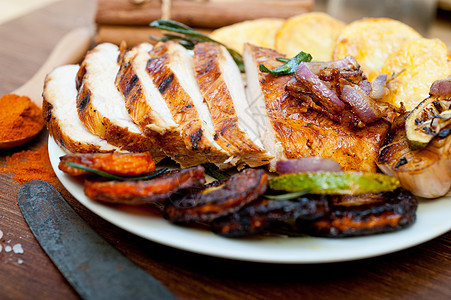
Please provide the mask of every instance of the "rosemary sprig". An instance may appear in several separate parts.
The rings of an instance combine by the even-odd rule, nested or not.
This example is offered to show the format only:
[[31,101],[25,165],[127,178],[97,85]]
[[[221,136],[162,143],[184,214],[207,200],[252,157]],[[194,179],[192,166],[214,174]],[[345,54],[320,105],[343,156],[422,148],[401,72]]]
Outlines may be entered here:
[[164,34],[164,37],[162,38],[151,37],[151,39],[159,41],[180,40],[180,44],[188,49],[192,49],[194,45],[200,42],[213,42],[224,46],[231,55],[234,60],[239,68],[241,72],[244,72],[244,65],[242,56],[236,51],[228,47],[222,43],[211,38],[203,34],[198,32],[192,28],[182,23],[176,21],[168,20],[164,20],[160,19],[150,23],[150,27],[158,28],[159,29],[177,33],[182,35]]
[[264,197],[268,199],[275,200],[290,200],[295,199],[301,196],[308,194],[311,191],[307,190],[303,190],[303,191],[288,193],[277,195],[271,195],[265,194]]
[[278,61],[285,62],[282,66],[270,70],[265,66],[262,64],[258,65],[261,72],[269,73],[275,76],[280,76],[293,74],[294,73],[301,62],[309,62],[312,60],[312,56],[308,53],[301,51],[301,52],[291,59],[288,60],[283,58],[277,58]]
[[84,165],[72,162],[65,162],[68,166],[86,171],[106,178],[123,181],[131,181],[146,180],[151,179],[163,173],[167,170],[167,168],[163,168],[150,173],[148,175],[144,176],[135,177],[131,176],[119,176],[103,171],[93,168],[88,167]]
[[205,173],[210,176],[218,180],[225,180],[229,178],[230,176],[231,175],[219,169],[215,164],[211,163],[206,163],[201,165],[205,168]]

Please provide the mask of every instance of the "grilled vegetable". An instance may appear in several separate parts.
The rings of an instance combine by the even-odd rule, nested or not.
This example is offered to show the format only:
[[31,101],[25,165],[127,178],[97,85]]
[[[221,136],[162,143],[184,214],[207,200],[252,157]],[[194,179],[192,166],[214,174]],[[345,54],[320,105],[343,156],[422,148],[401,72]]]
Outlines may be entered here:
[[[412,110],[410,114],[407,118],[405,128],[410,148],[414,150],[426,147],[433,138],[438,135],[443,138],[451,133],[451,128],[449,128],[451,123],[451,97],[442,97],[430,96],[421,102],[416,108]],[[451,81],[447,84],[451,86]]]
[[71,175],[84,175],[92,173],[92,169],[115,175],[121,175],[125,176],[146,174],[155,170],[155,164],[150,153],[146,152],[147,153],[96,153],[74,154],[70,154],[60,157],[59,169],[62,171]]
[[212,230],[218,234],[230,237],[235,237],[259,233],[266,229],[271,231],[273,224],[297,218],[301,218],[305,220],[310,220],[324,216],[329,210],[329,201],[324,197],[311,195],[307,197],[300,197],[290,200],[276,200],[262,199],[248,205],[236,213],[215,220],[212,224]]
[[436,198],[444,195],[451,189],[451,136],[443,138],[436,136],[424,149],[413,150],[409,147],[404,126],[405,122],[405,118],[400,118],[394,122],[394,126],[389,133],[385,144],[381,149],[377,161],[378,167],[386,174],[396,177],[404,188],[412,192],[414,195],[426,198]]
[[181,191],[203,187],[205,180],[203,167],[199,166],[190,168],[167,172],[151,180],[131,181],[86,181],[84,189],[85,195],[93,200],[117,204],[140,205],[164,201]]
[[180,199],[171,202],[165,207],[166,218],[173,222],[180,223],[203,222],[209,222],[219,217],[236,212],[243,206],[256,200],[266,191],[267,185],[267,175],[263,170],[247,169],[233,176],[217,185],[209,186],[200,191],[194,192]]
[[357,194],[374,193],[386,191],[391,191],[399,187],[400,185],[397,179],[383,174],[373,173],[351,172],[308,172],[304,173],[288,174],[276,177],[269,181],[269,187],[274,190],[282,190],[292,192],[307,190],[314,194]]
[[334,237],[346,237],[367,235],[395,231],[406,227],[414,223],[416,219],[416,211],[418,203],[415,197],[408,191],[402,189],[398,189],[394,191],[381,193],[356,196],[334,196],[329,213],[324,217],[311,221],[300,218],[296,221],[299,230],[303,233],[315,236]]

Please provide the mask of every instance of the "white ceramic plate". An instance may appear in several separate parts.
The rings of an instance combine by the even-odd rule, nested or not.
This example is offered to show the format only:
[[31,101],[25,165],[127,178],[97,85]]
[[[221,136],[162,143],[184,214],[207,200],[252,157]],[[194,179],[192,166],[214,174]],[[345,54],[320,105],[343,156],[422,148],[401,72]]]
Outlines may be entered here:
[[125,230],[149,240],[169,246],[201,254],[225,258],[247,261],[273,263],[322,263],[346,261],[377,256],[401,250],[414,246],[432,239],[451,230],[451,197],[444,197],[439,199],[427,201],[421,201],[417,213],[417,221],[412,227],[396,232],[364,237],[340,239],[315,238],[311,237],[288,238],[278,237],[264,237],[245,239],[237,239],[225,238],[203,230],[194,229],[173,225],[161,217],[157,217],[149,213],[120,209],[89,200],[83,193],[83,186],[70,176],[63,173],[58,169],[59,157],[65,154],[61,148],[49,137],[49,154],[52,166],[61,182],[75,198],[91,211],[113,224]]

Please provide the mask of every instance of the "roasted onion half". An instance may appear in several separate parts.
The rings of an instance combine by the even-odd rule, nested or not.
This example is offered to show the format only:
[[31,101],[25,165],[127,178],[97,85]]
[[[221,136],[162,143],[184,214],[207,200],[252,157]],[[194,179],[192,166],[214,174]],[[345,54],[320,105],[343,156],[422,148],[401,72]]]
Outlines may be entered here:
[[401,124],[393,128],[389,139],[381,149],[377,162],[378,167],[385,173],[398,178],[403,188],[407,189],[417,196],[425,198],[435,198],[446,195],[451,187],[451,135],[444,138],[436,137],[425,148],[418,150],[410,150],[404,126],[402,122],[397,122]]

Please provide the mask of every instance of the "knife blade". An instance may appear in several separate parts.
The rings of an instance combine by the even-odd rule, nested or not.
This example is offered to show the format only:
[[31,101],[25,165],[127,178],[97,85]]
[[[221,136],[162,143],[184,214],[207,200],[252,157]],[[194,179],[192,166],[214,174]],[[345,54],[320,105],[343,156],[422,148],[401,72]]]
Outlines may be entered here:
[[177,299],[173,294],[154,278],[123,255],[92,229],[72,208],[52,185],[44,181],[36,180],[23,184],[19,189],[17,196],[19,206],[25,219],[41,246],[67,280],[83,299]]

